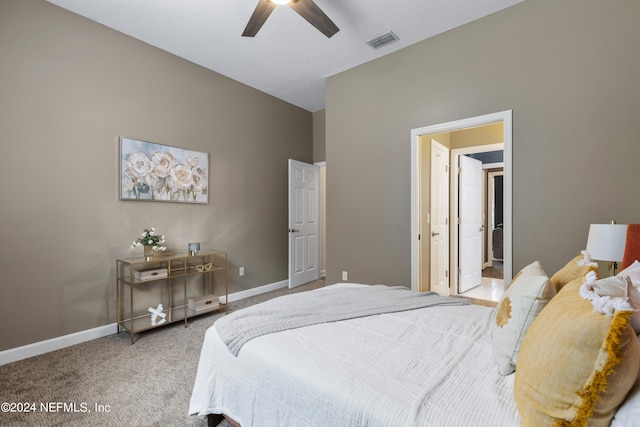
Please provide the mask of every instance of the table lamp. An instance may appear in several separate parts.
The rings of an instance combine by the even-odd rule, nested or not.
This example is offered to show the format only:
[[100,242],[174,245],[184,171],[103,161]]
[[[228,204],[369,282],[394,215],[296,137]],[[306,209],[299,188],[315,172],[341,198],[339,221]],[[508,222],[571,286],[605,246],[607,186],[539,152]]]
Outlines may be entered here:
[[609,224],[591,224],[590,226],[586,250],[592,259],[609,262],[610,275],[615,276],[618,262],[622,261],[625,247],[627,226],[626,224],[616,224],[614,220]]

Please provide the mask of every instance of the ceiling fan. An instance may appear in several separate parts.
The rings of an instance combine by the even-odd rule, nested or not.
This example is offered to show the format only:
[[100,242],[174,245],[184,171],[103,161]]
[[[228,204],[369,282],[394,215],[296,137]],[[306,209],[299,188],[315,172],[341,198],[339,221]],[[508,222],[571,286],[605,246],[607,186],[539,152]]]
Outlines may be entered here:
[[282,5],[287,4],[301,16],[327,37],[330,38],[340,30],[323,11],[311,0],[259,0],[258,4],[251,17],[242,35],[245,37],[254,37],[263,25],[273,10],[278,5]]

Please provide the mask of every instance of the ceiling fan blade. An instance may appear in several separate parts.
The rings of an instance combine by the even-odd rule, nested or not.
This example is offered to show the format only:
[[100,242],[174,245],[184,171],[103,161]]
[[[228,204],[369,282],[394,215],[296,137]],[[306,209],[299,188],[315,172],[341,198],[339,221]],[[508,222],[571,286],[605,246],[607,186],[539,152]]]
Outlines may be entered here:
[[276,4],[268,0],[259,0],[259,2],[250,18],[248,23],[242,35],[242,36],[247,37],[254,37],[258,32],[272,12],[276,6]]
[[311,0],[294,0],[290,3],[290,7],[327,37],[330,38],[340,30],[329,17]]

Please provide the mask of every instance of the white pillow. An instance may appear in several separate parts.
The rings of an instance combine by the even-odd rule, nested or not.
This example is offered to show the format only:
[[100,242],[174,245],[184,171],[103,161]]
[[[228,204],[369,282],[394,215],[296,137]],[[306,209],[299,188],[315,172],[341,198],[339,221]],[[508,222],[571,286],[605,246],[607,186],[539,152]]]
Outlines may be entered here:
[[[625,400],[618,409],[611,423],[611,427],[637,427],[640,419],[640,377],[629,392]],[[638,337],[638,344],[640,347],[640,337]]]
[[[595,274],[591,272],[586,277],[586,283],[581,287],[580,292],[581,296],[592,301],[596,311],[601,311],[606,314],[607,310],[611,310],[616,300],[624,300],[627,307],[620,307],[620,309],[631,309],[636,311],[631,318],[631,324],[636,335],[640,334],[640,291],[633,286],[631,279],[627,276],[621,276],[619,275],[597,280]],[[595,301],[582,293],[587,289],[591,290],[593,294],[597,296],[600,301]]]
[[521,270],[506,288],[501,300],[495,310],[491,325],[491,337],[493,358],[501,375],[508,375],[514,372],[524,336],[536,317],[557,291],[537,260]]
[[636,260],[636,261],[626,268],[618,273],[617,276],[621,277],[626,276],[630,278],[632,282],[634,287],[640,287],[640,261]]

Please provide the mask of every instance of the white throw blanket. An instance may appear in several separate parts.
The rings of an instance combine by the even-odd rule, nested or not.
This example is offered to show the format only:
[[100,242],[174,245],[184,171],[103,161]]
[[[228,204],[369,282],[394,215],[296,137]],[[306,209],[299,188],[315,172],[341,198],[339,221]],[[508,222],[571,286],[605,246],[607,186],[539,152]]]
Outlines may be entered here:
[[237,311],[219,319],[215,324],[218,333],[233,355],[237,356],[243,345],[252,339],[263,335],[312,325],[381,314],[397,312],[435,306],[456,305],[465,305],[469,303],[466,299],[440,296],[432,292],[424,293],[413,292],[407,288],[398,286],[372,285],[357,288],[345,287],[320,288],[313,291],[289,295],[277,298]]
[[213,326],[206,333],[189,409],[190,414],[224,413],[244,427],[317,427],[340,426],[395,427],[438,426],[455,427],[515,427],[521,425],[513,396],[513,375],[502,376],[497,373],[491,351],[490,324],[493,317],[493,307],[471,305],[432,307],[326,323],[269,334],[249,341],[236,357],[231,354]]

